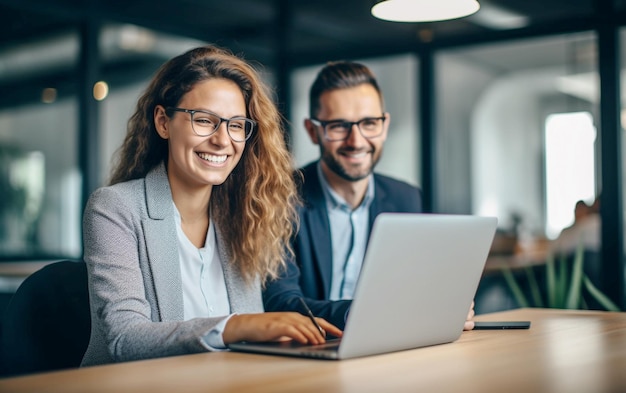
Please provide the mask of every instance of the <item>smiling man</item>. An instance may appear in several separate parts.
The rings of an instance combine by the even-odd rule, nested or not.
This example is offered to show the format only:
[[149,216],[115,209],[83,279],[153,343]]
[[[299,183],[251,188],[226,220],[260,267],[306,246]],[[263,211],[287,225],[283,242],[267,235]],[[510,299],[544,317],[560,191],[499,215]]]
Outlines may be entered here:
[[295,256],[279,279],[269,282],[264,293],[266,311],[291,310],[303,312],[300,300],[302,297],[316,316],[322,317],[343,329],[360,271],[373,221],[380,212],[421,212],[422,200],[420,190],[406,183],[373,172],[381,156],[388,133],[391,117],[385,110],[381,91],[374,75],[365,65],[352,62],[333,62],[327,64],[318,74],[310,90],[310,117],[303,123],[312,142],[320,147],[320,159],[305,166],[297,173],[303,205],[299,211],[300,227],[293,241]]

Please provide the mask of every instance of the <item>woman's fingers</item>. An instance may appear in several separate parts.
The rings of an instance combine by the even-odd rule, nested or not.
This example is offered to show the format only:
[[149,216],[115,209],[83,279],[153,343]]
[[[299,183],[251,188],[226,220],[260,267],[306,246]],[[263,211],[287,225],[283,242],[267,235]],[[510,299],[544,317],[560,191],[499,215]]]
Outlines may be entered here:
[[[287,337],[302,343],[320,344],[325,342],[325,338],[314,323],[306,316],[293,312],[272,312],[274,313],[247,314],[235,315],[229,319],[223,334],[223,339],[226,344],[237,341],[272,341]],[[315,318],[323,330],[335,336],[341,336],[341,331],[331,324],[320,318]]]

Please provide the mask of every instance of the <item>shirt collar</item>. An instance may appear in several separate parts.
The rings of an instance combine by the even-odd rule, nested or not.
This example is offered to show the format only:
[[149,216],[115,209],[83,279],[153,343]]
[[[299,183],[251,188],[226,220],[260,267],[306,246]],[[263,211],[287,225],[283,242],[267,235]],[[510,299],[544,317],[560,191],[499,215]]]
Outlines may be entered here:
[[[329,208],[344,210],[350,212],[352,209],[349,204],[336,192],[332,188],[328,182],[321,168],[321,161],[318,161],[317,168],[318,177],[320,180],[324,194],[326,200]],[[373,174],[368,175],[368,186],[362,202],[355,210],[369,208],[374,197],[374,187]]]

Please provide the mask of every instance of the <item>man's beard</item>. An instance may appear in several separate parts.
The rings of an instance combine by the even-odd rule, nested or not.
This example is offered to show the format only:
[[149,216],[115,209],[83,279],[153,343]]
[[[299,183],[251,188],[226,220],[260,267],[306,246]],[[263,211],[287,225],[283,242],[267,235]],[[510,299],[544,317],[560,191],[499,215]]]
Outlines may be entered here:
[[320,144],[320,151],[322,160],[332,172],[343,179],[351,182],[355,182],[363,179],[369,176],[373,171],[380,158],[380,153],[377,157],[375,154],[376,152],[375,150],[370,153],[373,158],[372,162],[368,169],[362,172],[356,173],[350,173],[342,164]]

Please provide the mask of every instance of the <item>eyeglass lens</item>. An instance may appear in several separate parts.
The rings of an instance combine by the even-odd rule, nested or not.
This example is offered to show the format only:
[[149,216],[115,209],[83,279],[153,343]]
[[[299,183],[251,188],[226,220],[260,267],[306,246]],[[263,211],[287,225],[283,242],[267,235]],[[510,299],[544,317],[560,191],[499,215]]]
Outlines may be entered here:
[[383,130],[383,125],[384,117],[378,118],[368,118],[362,119],[356,122],[338,121],[327,122],[325,125],[325,130],[327,138],[334,140],[342,140],[347,138],[351,131],[353,125],[356,124],[364,138],[372,138],[380,135]]
[[227,129],[231,138],[236,141],[245,141],[251,135],[254,125],[250,119],[237,117],[229,119],[223,119],[216,115],[211,113],[195,111],[191,113],[193,131],[199,136],[208,136],[214,133],[219,127],[223,120],[227,122]]

